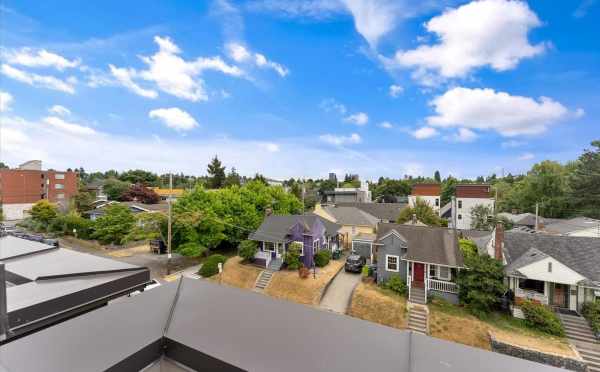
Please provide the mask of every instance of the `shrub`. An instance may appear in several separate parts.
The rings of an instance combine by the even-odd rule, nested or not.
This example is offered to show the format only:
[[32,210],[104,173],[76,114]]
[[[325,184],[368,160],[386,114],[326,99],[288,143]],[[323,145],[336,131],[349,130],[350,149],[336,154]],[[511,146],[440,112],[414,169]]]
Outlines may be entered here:
[[201,267],[198,273],[203,277],[210,277],[218,273],[218,264],[220,263],[224,264],[228,258],[224,256],[219,254],[213,254],[207,258]]
[[587,302],[583,304],[582,310],[582,314],[589,322],[591,327],[596,334],[600,334],[600,300],[596,300],[595,302]]
[[525,321],[528,326],[552,335],[559,336],[564,336],[564,330],[558,316],[548,307],[541,304],[526,300],[520,306],[525,316]]
[[328,250],[321,250],[316,253],[314,258],[316,267],[322,267],[326,266],[329,262],[331,258],[331,252]]
[[105,213],[96,220],[94,230],[92,237],[99,240],[103,244],[108,244],[112,243],[117,244],[122,244],[126,236],[134,226],[135,222],[135,218],[133,214],[127,206],[120,204],[113,205],[109,205],[104,209]]
[[254,241],[249,240],[245,240],[240,243],[239,248],[239,256],[243,258],[244,260],[248,261],[253,259],[258,249],[258,244]]
[[195,242],[186,242],[188,243],[181,244],[177,249],[177,250],[181,255],[189,257],[198,257],[205,253],[207,249],[199,244]]
[[457,283],[459,287],[459,299],[461,303],[466,305],[468,310],[477,317],[484,317],[496,308],[500,303],[500,299],[505,291],[503,267],[501,263],[487,255],[465,255],[465,265],[468,269],[459,271],[457,279]]
[[46,227],[50,224],[51,221],[57,217],[58,213],[58,209],[56,205],[44,199],[39,201],[34,204],[29,212],[30,216],[34,221],[39,223]]
[[287,252],[285,256],[285,263],[289,270],[296,270],[300,268],[302,264],[300,260],[300,251],[301,247],[300,243],[292,242],[288,247]]
[[72,235],[82,239],[90,239],[93,232],[94,222],[84,218],[74,212],[67,213],[69,214],[60,215],[53,220],[52,221],[49,226],[49,231],[64,235]]
[[310,270],[307,268],[301,265],[301,266],[298,271],[299,271],[299,274],[300,278],[304,279],[308,278],[310,274]]
[[362,268],[361,274],[363,278],[367,278],[369,276],[370,272],[370,270],[368,266],[366,265],[365,264]]
[[400,295],[405,295],[407,292],[407,286],[404,280],[398,275],[392,275],[383,285],[384,289],[388,289]]

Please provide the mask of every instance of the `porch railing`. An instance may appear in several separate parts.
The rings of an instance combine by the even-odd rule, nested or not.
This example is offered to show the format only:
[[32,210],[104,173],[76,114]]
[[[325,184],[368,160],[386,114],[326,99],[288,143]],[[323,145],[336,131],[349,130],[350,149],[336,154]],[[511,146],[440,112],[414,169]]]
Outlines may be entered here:
[[428,285],[428,289],[433,290],[444,292],[453,293],[458,293],[458,288],[456,284],[456,283],[451,282],[432,279],[427,279]]
[[255,253],[255,258],[260,259],[264,259],[266,262],[266,266],[268,267],[270,263],[271,259],[271,252],[257,251],[256,255]]
[[522,298],[539,302],[543,304],[548,305],[549,303],[548,296],[545,295],[534,291],[526,290],[519,288],[517,288],[515,294],[516,297]]

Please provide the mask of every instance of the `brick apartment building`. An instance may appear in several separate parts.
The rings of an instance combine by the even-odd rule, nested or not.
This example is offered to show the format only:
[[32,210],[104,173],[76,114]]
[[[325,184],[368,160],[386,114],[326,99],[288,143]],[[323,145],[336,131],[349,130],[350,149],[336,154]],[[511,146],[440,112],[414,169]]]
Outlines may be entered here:
[[21,164],[17,169],[0,169],[0,202],[5,220],[17,220],[26,217],[28,211],[37,201],[45,199],[57,204],[63,209],[67,209],[70,198],[76,194],[78,189],[78,176],[76,172],[68,171],[42,170],[42,162],[38,160],[34,160]]

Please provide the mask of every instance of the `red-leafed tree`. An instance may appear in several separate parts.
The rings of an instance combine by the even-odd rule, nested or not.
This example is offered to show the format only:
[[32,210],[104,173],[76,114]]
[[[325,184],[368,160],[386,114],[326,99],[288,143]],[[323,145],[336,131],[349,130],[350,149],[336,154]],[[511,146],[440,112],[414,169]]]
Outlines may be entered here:
[[146,204],[154,204],[159,202],[160,198],[158,194],[154,191],[140,184],[131,185],[130,188],[122,194],[120,200],[123,201],[135,201],[140,202]]

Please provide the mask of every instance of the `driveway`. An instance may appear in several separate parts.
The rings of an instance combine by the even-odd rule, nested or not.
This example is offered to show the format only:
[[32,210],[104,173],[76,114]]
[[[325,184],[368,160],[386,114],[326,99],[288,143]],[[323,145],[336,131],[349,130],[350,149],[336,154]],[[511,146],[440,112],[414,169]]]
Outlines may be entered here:
[[323,309],[343,314],[345,314],[351,298],[354,288],[357,286],[361,279],[361,274],[347,273],[342,269],[333,280],[329,286],[321,300],[319,307]]

